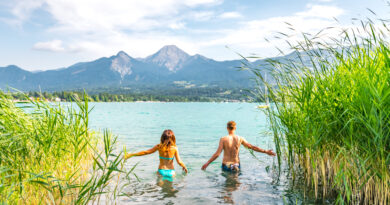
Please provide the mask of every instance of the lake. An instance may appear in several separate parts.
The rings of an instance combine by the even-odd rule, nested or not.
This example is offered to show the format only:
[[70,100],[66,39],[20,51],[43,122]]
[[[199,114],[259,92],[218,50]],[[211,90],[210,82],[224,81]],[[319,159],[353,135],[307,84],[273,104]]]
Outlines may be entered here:
[[134,179],[131,186],[123,191],[130,197],[121,197],[121,203],[142,204],[215,204],[219,203],[236,204],[281,204],[302,202],[302,195],[298,192],[294,192],[283,180],[277,182],[272,179],[272,169],[267,172],[266,166],[270,167],[277,159],[261,153],[256,153],[258,160],[253,157],[243,146],[240,151],[241,171],[239,175],[226,174],[221,172],[221,163],[223,154],[203,172],[200,167],[208,160],[218,147],[219,138],[227,134],[226,124],[230,119],[237,122],[237,134],[244,137],[251,143],[265,149],[273,149],[272,135],[267,134],[267,125],[266,116],[255,106],[259,104],[248,103],[152,103],[90,103],[94,108],[90,117],[91,128],[98,131],[108,127],[119,139],[120,147],[125,146],[128,152],[136,152],[148,149],[159,143],[160,137],[164,129],[170,129],[174,131],[181,158],[190,171],[187,175],[182,174],[181,167],[175,163],[177,175],[171,184],[165,181],[162,185],[156,174],[159,161],[157,152],[150,155],[139,157],[133,157],[126,161],[126,168],[129,169],[138,163],[135,172],[141,181]]

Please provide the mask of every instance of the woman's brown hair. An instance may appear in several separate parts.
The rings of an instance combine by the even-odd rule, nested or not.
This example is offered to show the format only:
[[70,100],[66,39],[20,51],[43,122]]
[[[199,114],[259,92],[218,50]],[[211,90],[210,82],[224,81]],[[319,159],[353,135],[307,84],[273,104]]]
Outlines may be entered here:
[[236,122],[234,121],[229,121],[227,124],[227,128],[230,130],[232,130],[236,128]]
[[172,130],[168,129],[169,130],[164,130],[164,131],[161,136],[160,147],[161,148],[166,149],[170,147],[171,146],[176,146],[176,141],[175,136]]

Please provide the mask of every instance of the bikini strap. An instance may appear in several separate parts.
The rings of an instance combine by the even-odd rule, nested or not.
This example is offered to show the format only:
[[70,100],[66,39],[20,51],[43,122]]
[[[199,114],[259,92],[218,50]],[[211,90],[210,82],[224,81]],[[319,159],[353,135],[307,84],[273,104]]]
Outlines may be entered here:
[[173,160],[174,158],[175,157],[169,158],[159,156],[160,159]]

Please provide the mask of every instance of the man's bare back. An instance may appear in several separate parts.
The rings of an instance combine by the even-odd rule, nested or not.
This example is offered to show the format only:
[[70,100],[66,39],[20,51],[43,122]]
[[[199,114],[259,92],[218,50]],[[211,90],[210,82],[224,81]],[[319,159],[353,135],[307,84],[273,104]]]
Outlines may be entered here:
[[220,140],[222,144],[222,148],[224,153],[223,158],[223,164],[239,164],[239,152],[241,144],[241,137],[240,137],[236,135],[229,135],[222,137]]
[[219,144],[217,151],[213,155],[208,162],[207,162],[202,166],[202,170],[205,170],[209,164],[215,160],[220,155],[222,151],[224,151],[224,155],[222,163],[223,170],[225,166],[226,167],[228,168],[232,165],[239,167],[240,164],[239,153],[240,148],[241,144],[248,148],[253,150],[259,152],[265,153],[271,156],[275,156],[275,153],[271,150],[265,150],[253,145],[249,143],[242,137],[235,135],[236,125],[235,121],[231,121],[227,123],[227,128],[229,135],[226,136],[221,138]]

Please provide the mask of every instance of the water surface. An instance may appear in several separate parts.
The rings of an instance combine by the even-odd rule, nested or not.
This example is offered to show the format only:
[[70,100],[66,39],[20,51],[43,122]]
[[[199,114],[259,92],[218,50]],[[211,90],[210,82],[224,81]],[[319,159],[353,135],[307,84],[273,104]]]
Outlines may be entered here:
[[159,143],[161,134],[164,129],[172,129],[175,133],[180,155],[189,170],[188,175],[183,174],[180,166],[175,163],[177,175],[172,183],[162,182],[156,175],[158,164],[158,152],[146,156],[130,158],[126,163],[127,169],[138,163],[135,171],[141,181],[133,180],[132,185],[123,191],[130,197],[123,197],[121,202],[135,204],[233,204],[274,204],[293,203],[300,200],[300,194],[295,193],[284,183],[276,183],[271,176],[272,174],[266,171],[266,167],[271,165],[276,159],[260,153],[255,154],[262,162],[256,160],[245,148],[241,147],[240,155],[242,172],[238,175],[226,174],[221,171],[222,154],[215,162],[209,165],[207,171],[201,171],[201,166],[208,160],[218,147],[219,138],[226,135],[226,123],[230,120],[237,121],[237,134],[244,137],[251,143],[265,149],[273,149],[272,137],[264,133],[267,129],[266,117],[260,110],[256,109],[257,104],[249,103],[91,103],[94,108],[91,114],[91,128],[97,130],[108,128],[119,137],[120,145],[125,147],[131,152],[136,152],[148,149]]

